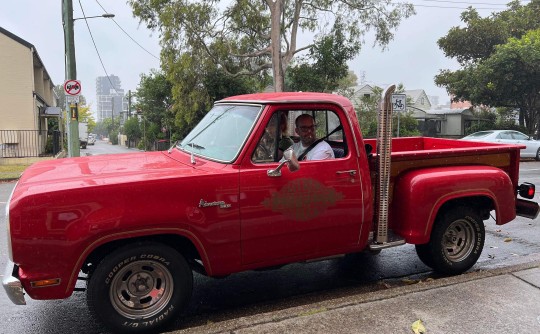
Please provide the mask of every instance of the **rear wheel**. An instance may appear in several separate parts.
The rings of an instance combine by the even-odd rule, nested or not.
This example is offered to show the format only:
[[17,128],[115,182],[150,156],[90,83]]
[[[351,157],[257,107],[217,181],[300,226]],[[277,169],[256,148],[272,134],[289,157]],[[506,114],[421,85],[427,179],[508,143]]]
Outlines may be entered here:
[[483,222],[480,217],[473,209],[466,207],[455,207],[438,215],[433,227],[430,240],[427,244],[420,245],[416,245],[416,250],[419,257],[425,264],[437,272],[451,275],[463,273],[473,266],[479,258],[482,251],[485,240],[485,230]]
[[87,301],[90,311],[106,325],[115,332],[143,332],[154,331],[164,326],[176,318],[178,314],[187,304],[191,296],[193,281],[191,269],[184,258],[176,250],[159,243],[145,242],[120,248],[101,261],[91,276],[87,288]]

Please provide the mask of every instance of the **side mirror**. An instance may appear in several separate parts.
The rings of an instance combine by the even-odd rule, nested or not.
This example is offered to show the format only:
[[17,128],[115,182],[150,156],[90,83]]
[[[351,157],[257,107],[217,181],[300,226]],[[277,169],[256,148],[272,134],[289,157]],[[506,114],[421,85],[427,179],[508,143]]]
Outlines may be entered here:
[[291,147],[284,151],[283,156],[282,162],[278,165],[276,169],[270,170],[267,171],[267,175],[271,177],[277,177],[281,176],[281,171],[282,167],[286,164],[290,171],[294,172],[300,169],[300,166],[296,156],[294,152]]

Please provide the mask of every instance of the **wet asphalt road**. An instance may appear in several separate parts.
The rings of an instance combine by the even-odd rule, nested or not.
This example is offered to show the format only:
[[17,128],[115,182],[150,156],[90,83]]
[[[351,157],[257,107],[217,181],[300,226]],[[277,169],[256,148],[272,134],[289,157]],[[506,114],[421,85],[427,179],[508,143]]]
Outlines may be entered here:
[[[384,250],[378,256],[366,253],[318,262],[293,264],[271,271],[252,271],[233,275],[220,279],[208,278],[195,274],[194,291],[191,303],[183,317],[168,330],[183,329],[233,318],[277,310],[341,296],[395,287],[420,279],[437,278],[417,257],[413,246],[407,245]],[[14,306],[0,289],[0,320],[2,333],[108,333],[89,315],[84,292],[76,292],[70,299],[55,301],[38,301],[27,299],[27,306]],[[504,226],[496,226],[492,219],[486,221],[487,238],[484,250],[479,261],[472,270],[487,270],[498,267],[511,265],[525,260],[527,254],[540,254],[540,222],[519,218]],[[521,182],[528,181],[540,186],[540,162],[524,161],[521,165]],[[0,183],[0,232],[5,230],[4,205],[15,183]],[[111,147],[118,153],[119,148],[98,141],[94,147],[90,146],[83,153],[106,154]],[[2,232],[0,236],[0,267],[2,274],[6,257],[6,235]],[[540,201],[538,193],[534,201]],[[106,153],[96,153],[102,150]]]

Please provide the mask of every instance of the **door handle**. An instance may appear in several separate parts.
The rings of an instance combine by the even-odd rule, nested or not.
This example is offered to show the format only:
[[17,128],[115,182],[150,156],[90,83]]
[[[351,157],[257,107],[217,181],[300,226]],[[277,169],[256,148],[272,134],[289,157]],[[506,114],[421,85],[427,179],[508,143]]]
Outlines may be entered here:
[[337,171],[336,174],[349,174],[351,176],[355,176],[357,172],[356,170],[348,170],[344,171]]

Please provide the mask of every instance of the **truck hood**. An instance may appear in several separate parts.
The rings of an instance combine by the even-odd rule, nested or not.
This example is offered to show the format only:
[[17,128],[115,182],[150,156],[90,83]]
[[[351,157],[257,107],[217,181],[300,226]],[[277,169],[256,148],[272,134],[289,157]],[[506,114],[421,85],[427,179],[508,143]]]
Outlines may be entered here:
[[89,187],[142,182],[149,180],[156,180],[182,177],[208,173],[201,169],[175,160],[162,152],[148,152],[145,153],[105,155],[58,159],[35,163],[25,170],[18,183],[13,196],[14,201],[20,194],[29,195],[38,193],[59,191],[69,189],[79,189]]

